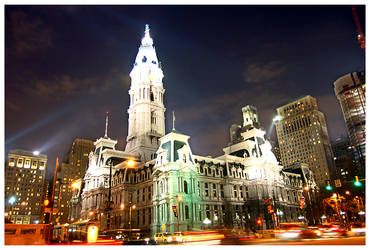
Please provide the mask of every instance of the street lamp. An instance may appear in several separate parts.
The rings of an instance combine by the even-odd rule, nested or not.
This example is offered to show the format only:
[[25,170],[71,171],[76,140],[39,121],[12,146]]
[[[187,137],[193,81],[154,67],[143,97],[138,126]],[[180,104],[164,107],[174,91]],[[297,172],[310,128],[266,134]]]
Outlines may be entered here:
[[13,195],[12,197],[9,198],[8,202],[12,205],[15,203],[16,199]]
[[273,122],[276,122],[281,121],[282,117],[278,115],[273,118]]
[[13,213],[13,205],[16,201],[16,197],[15,196],[11,196],[8,201],[9,204],[11,204],[10,214],[12,215]]

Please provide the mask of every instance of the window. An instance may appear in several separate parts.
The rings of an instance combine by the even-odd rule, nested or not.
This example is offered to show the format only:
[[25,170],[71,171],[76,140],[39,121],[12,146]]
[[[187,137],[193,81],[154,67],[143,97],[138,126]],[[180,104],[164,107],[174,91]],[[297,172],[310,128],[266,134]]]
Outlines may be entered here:
[[188,219],[189,219],[189,208],[186,204],[185,206],[185,218]]
[[33,161],[32,163],[32,167],[30,168],[35,169],[37,168],[37,161]]
[[26,168],[30,168],[30,161],[31,160],[27,159],[25,161],[24,167]]
[[147,59],[145,55],[142,59],[142,62],[145,63],[146,63]]
[[15,162],[14,158],[10,158],[9,161],[9,166],[14,166],[15,165],[14,161]]
[[187,195],[188,193],[188,186],[187,181],[184,181],[184,191]]
[[22,167],[23,163],[23,159],[21,158],[19,158],[18,161],[17,165],[18,167]]
[[224,189],[222,183],[220,186],[221,193],[221,197],[224,198]]
[[185,164],[186,162],[186,154],[183,154],[183,160]]
[[234,197],[237,198],[237,189],[236,185],[233,186],[234,192]]
[[206,183],[204,184],[205,192],[205,196],[208,197],[208,183]]

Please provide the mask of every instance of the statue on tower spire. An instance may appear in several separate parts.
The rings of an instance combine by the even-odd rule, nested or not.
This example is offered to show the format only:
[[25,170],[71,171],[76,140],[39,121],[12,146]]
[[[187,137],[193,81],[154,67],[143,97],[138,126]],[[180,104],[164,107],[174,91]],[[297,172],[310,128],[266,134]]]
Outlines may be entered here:
[[145,26],[145,34],[149,34],[149,29],[150,31],[149,26],[147,23]]
[[143,39],[142,40],[142,45],[145,46],[151,46],[153,45],[153,41],[151,37],[150,38],[149,30],[150,32],[149,26],[147,23],[145,26],[145,35]]

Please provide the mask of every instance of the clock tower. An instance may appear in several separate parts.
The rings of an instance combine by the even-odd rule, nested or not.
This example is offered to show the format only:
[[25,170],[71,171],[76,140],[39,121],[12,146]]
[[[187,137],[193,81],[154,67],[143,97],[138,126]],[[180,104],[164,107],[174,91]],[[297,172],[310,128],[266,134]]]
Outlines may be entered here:
[[149,25],[145,26],[145,34],[138,51],[133,68],[130,74],[131,82],[131,86],[129,90],[130,100],[130,105],[128,111],[129,116],[128,125],[128,131],[127,142],[125,151],[129,153],[134,153],[139,155],[142,161],[146,162],[152,159],[159,146],[159,138],[165,135],[165,108],[163,102],[164,90],[162,80],[164,75],[159,62],[157,58],[155,49],[153,45],[153,41],[149,33]]

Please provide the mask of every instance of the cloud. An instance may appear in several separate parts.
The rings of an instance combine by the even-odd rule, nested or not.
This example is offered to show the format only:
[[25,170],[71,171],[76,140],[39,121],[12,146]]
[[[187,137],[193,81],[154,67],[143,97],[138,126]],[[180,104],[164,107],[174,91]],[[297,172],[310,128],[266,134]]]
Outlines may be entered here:
[[[85,94],[94,94],[100,91],[108,90],[114,87],[127,87],[127,82],[122,73],[121,73],[113,69],[106,75],[102,76],[94,76],[83,78],[72,77],[72,76],[67,74],[61,75],[55,75],[48,79],[37,79],[31,82],[31,86],[25,89],[26,94],[31,95],[35,95],[41,97],[50,97],[59,100],[67,97],[71,97],[80,95]],[[117,84],[117,82],[121,83],[123,84]]]
[[272,62],[264,63],[255,63],[247,64],[243,74],[245,81],[249,82],[250,83],[260,83],[269,81],[281,75],[287,71],[287,66],[285,65],[280,61],[270,61]]
[[52,28],[45,23],[40,19],[33,19],[31,20],[27,14],[21,11],[13,11],[8,14],[6,21],[6,38],[7,52],[9,52],[13,55],[20,56],[30,52],[37,52],[46,48],[53,47],[53,42],[55,34]]

